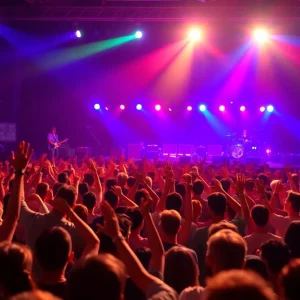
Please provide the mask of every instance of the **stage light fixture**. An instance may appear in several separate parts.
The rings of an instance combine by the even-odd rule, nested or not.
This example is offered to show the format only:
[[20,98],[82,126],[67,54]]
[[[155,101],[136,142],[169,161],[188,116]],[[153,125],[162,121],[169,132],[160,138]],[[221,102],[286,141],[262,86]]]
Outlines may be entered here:
[[81,38],[82,36],[82,34],[80,30],[76,30],[75,34],[77,38]]
[[260,107],[260,112],[263,112],[261,113],[265,112],[266,108],[263,106]]
[[271,154],[271,149],[269,148],[266,149],[266,154],[269,155]]
[[202,103],[199,107],[199,109],[202,113],[203,112],[206,110],[206,106],[203,104]]
[[187,105],[187,109],[188,111],[192,111],[192,106],[189,105],[188,107]]
[[94,105],[94,109],[97,110],[101,109],[100,108],[100,103],[99,105],[98,103]]
[[141,31],[136,31],[135,36],[135,38],[139,39],[142,38],[143,34]]
[[241,112],[243,112],[247,109],[246,108],[245,106],[241,106],[240,109]]
[[137,110],[141,110],[142,109],[142,105],[141,104],[137,104],[136,107]]
[[156,111],[160,111],[161,109],[161,105],[157,104],[156,106],[155,104],[155,109]]
[[202,33],[201,35],[201,30],[197,28],[193,28],[191,29],[190,30],[188,36],[191,41],[195,42],[201,40]]
[[267,107],[267,111],[270,113],[274,111],[274,109],[273,105],[268,105]]
[[268,31],[265,29],[259,28],[254,31],[254,37],[257,42],[261,44],[262,43],[266,42],[268,40],[269,36]]
[[220,105],[222,106],[219,106],[219,110],[222,112],[226,111],[225,110],[225,106],[224,105]]
[[121,104],[120,107],[121,110],[125,110],[125,105]]

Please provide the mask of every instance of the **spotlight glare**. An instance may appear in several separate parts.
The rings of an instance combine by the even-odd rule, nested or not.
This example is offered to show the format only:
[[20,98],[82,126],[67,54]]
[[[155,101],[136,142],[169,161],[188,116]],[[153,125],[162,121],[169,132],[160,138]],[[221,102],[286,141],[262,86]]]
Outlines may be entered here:
[[141,31],[136,31],[135,36],[135,38],[139,39],[142,38],[143,34]]
[[201,31],[202,30],[195,28],[192,29],[191,28],[188,35],[190,40],[195,42],[200,40],[201,38]]
[[267,111],[270,112],[270,113],[274,111],[274,107],[272,105],[268,105],[267,107]]
[[100,103],[99,105],[98,103],[94,105],[94,109],[97,110],[101,109],[100,108]]
[[108,107],[106,105],[105,110],[108,111]]
[[171,108],[167,109],[170,111],[168,112],[172,112],[172,109]]
[[262,29],[256,29],[254,32],[254,36],[255,40],[259,43],[263,43],[267,41],[269,37],[269,35],[267,31],[268,30]]
[[160,111],[161,109],[161,105],[157,104],[156,106],[155,104],[155,109],[156,111]]
[[271,150],[272,149],[268,148],[267,147],[266,152],[268,155],[271,154]]
[[244,112],[246,110],[245,106],[241,106],[240,109],[241,112]]
[[75,34],[77,38],[81,38],[82,36],[82,35],[80,30],[76,30]]
[[190,111],[192,111],[192,106],[187,106],[187,110]]
[[202,103],[199,107],[199,109],[202,113],[203,112],[206,110],[206,106],[203,104]]
[[141,110],[142,109],[142,105],[141,104],[137,104],[136,107],[137,110]]
[[120,106],[121,111],[122,110],[126,109],[125,108],[125,107],[122,103]]
[[266,108],[263,106],[260,107],[260,112],[265,112]]
[[219,106],[219,110],[222,112],[226,111],[225,110],[225,106],[224,105],[220,105],[222,106]]

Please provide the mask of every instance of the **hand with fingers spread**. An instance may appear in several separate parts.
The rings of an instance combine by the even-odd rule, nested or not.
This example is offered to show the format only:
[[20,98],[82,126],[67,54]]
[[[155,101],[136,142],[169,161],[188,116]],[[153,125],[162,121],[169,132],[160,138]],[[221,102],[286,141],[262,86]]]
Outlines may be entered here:
[[246,179],[244,175],[242,174],[237,174],[236,177],[236,186],[235,184],[236,193],[239,195],[243,193],[245,188],[245,183]]
[[30,143],[29,143],[22,141],[19,145],[18,149],[16,153],[12,151],[11,154],[12,165],[14,166],[15,170],[24,172],[26,169],[29,162],[31,158],[33,153],[33,149],[30,147]]
[[110,188],[112,189],[111,190],[114,194],[120,198],[123,194],[122,192],[122,188],[119,186],[114,186]]
[[120,230],[119,225],[118,219],[113,209],[106,200],[101,203],[101,208],[102,214],[104,218],[104,226],[97,224],[98,230],[98,232],[102,232],[106,235],[112,238],[113,240],[119,236],[123,236]]

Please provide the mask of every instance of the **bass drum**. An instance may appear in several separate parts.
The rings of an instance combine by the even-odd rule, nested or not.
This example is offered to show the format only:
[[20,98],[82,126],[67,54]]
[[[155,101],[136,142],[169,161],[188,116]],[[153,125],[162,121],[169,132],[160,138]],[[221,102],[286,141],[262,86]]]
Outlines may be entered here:
[[243,157],[244,153],[244,149],[243,145],[240,144],[236,144],[231,147],[231,156],[234,158],[238,159],[242,157]]

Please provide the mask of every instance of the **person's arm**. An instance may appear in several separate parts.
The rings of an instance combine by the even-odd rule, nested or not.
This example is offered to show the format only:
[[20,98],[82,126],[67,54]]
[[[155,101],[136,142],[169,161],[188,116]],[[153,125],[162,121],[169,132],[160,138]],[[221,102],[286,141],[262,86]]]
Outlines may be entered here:
[[291,190],[294,192],[297,192],[298,194],[299,191],[296,184],[295,183],[293,179],[292,173],[290,172],[288,172],[287,175]]
[[99,199],[99,202],[102,202],[102,197],[103,193],[102,190],[102,186],[100,180],[95,163],[91,160],[90,161],[90,167],[93,172],[94,176],[95,183],[95,187],[97,190],[98,195],[97,199]]
[[141,202],[140,206],[140,210],[144,218],[145,227],[148,234],[148,244],[151,251],[151,258],[150,262],[149,269],[154,270],[162,274],[163,274],[164,268],[165,257],[164,256],[164,248],[158,232],[155,226],[152,217],[151,213],[150,215],[151,200],[149,199],[146,200]]
[[174,180],[170,178],[166,178],[165,183],[165,185],[163,191],[162,196],[158,202],[156,206],[156,212],[161,212],[165,209],[166,203],[166,199],[168,195],[172,185],[174,184]]
[[152,197],[153,203],[153,207],[155,208],[157,204],[160,199],[159,197],[153,189],[149,186],[145,180],[144,179],[143,184],[148,192],[149,192],[151,199]]
[[1,172],[0,179],[0,201],[2,202],[4,198],[5,194],[4,183],[4,177],[2,173]]
[[136,285],[145,293],[147,292],[152,283],[159,283],[163,284],[163,282],[157,278],[149,274],[142,265],[141,263],[125,240],[121,233],[117,217],[114,211],[109,204],[104,200],[101,205],[102,212],[104,217],[104,227],[100,226],[99,227],[102,232],[110,237],[116,245],[119,257],[123,262],[125,264],[127,273]]
[[186,183],[185,184],[185,210],[184,208],[185,216],[185,221],[178,235],[178,239],[179,243],[183,245],[187,245],[190,233],[190,229],[191,227],[193,214],[192,201],[192,183],[191,185],[192,180],[191,176],[187,173],[185,176]]
[[254,228],[253,220],[252,220],[248,204],[246,200],[244,192],[245,184],[245,176],[241,174],[237,174],[236,179],[236,192],[239,197],[241,205],[241,210],[243,217],[245,220],[250,233],[253,232]]
[[274,213],[272,207],[269,202],[267,198],[267,197],[264,184],[258,177],[255,181],[256,186],[259,196],[260,194],[260,199],[263,200],[265,206],[268,210],[270,215],[272,215]]
[[80,218],[63,198],[55,198],[54,203],[54,208],[63,214],[63,215],[67,215],[70,220],[74,223],[76,229],[85,241],[85,247],[81,256],[81,258],[83,258],[89,255],[97,255],[99,251],[100,243],[99,239],[97,236],[89,226]]
[[222,187],[221,182],[215,178],[212,179],[212,180],[214,183],[214,187],[215,191],[222,193],[226,196],[227,201],[230,206],[236,213],[240,213],[241,211],[241,205],[231,196],[227,193],[226,193]]
[[119,186],[113,186],[111,189],[114,194],[119,197],[120,200],[128,207],[138,207],[138,205],[127,197],[122,193],[122,188]]
[[24,173],[28,164],[28,163],[31,158],[33,151],[30,147],[30,144],[23,141],[19,145],[17,153],[12,152],[12,160],[16,173],[15,180],[12,192],[8,204],[7,211],[3,220],[2,226],[0,228],[0,241],[7,241],[11,242],[13,238],[17,224],[20,215],[21,199],[24,198]]

